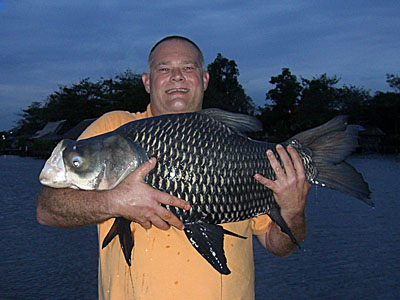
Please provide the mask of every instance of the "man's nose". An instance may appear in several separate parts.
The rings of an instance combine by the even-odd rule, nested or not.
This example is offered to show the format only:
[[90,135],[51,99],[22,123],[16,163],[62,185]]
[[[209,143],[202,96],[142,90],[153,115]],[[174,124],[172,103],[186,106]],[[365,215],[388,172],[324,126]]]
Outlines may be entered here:
[[180,68],[173,68],[171,76],[171,80],[176,81],[180,81],[184,80],[184,77],[182,72]]

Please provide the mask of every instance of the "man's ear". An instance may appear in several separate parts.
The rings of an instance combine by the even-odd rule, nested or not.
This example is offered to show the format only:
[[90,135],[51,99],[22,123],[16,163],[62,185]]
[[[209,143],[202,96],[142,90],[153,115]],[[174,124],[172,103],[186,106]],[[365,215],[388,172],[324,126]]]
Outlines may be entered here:
[[145,72],[142,76],[142,81],[144,85],[146,92],[150,94],[150,74],[146,73]]
[[204,71],[203,74],[203,91],[207,91],[206,90],[208,86],[209,78],[209,73],[206,71]]

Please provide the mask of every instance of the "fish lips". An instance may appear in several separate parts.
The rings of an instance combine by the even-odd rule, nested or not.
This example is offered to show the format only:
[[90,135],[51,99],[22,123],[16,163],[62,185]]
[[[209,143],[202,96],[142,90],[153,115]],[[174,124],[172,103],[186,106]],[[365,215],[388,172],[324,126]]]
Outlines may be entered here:
[[71,143],[66,140],[61,140],[57,145],[53,151],[50,157],[46,162],[41,172],[39,177],[40,183],[47,186],[56,188],[60,188],[71,187],[67,180],[66,170],[63,158],[63,152],[66,147]]

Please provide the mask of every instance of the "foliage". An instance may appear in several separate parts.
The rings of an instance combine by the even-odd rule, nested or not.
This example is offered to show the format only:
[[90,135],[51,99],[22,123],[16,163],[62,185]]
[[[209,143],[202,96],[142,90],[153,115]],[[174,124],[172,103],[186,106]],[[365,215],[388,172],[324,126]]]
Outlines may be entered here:
[[291,132],[291,126],[293,119],[292,117],[298,106],[302,89],[301,85],[298,81],[296,76],[291,74],[290,70],[287,68],[283,68],[280,75],[271,77],[270,83],[275,85],[276,87],[268,91],[266,95],[266,101],[270,100],[271,104],[266,104],[264,108],[262,108],[260,118],[265,125],[271,135],[280,137],[289,135]]
[[373,98],[367,103],[368,107],[367,112],[367,118],[370,124],[378,127],[382,130],[387,134],[400,135],[400,93],[386,92],[377,92]]
[[395,92],[399,93],[400,91],[400,77],[397,75],[392,74],[388,74],[386,75],[387,79],[386,81],[389,85],[389,86],[395,90]]
[[340,114],[349,115],[349,123],[356,124],[367,125],[369,121],[368,118],[366,109],[368,104],[372,98],[369,92],[364,89],[353,86],[347,86],[345,85],[341,88],[337,88],[338,105],[338,109]]
[[[349,124],[359,124],[365,127],[378,127],[386,134],[390,136],[385,138],[388,143],[396,143],[397,139],[392,137],[400,136],[400,94],[393,92],[377,92],[373,97],[367,90],[353,86],[336,87],[340,80],[337,76],[329,77],[325,73],[310,80],[302,77],[300,83],[296,76],[292,74],[288,68],[283,68],[281,74],[271,77],[270,83],[276,85],[266,93],[266,105],[261,109],[259,117],[267,130],[271,141],[283,141],[296,133],[319,125],[340,114],[349,115]],[[399,77],[394,75],[387,75],[387,81],[390,86],[395,89],[399,87]],[[393,149],[400,149],[400,144],[389,146]]]
[[[258,108],[260,113],[257,117],[262,121],[271,141],[283,141],[296,133],[321,124],[338,114],[345,114],[349,116],[349,122],[367,127],[377,127],[386,133],[385,141],[386,147],[400,152],[400,118],[400,79],[398,75],[387,74],[386,81],[395,92],[377,92],[373,97],[367,90],[353,86],[336,87],[340,80],[335,76],[329,77],[326,73],[311,79],[301,77],[299,81],[296,75],[292,74],[288,68],[283,68],[281,74],[271,77],[269,82],[275,86],[266,93],[266,102],[264,106]],[[95,83],[86,78],[69,86],[60,86],[58,90],[49,95],[43,103],[37,101],[33,102],[19,114],[21,118],[14,130],[14,135],[20,137],[15,141],[23,141],[45,126],[47,122],[65,120],[72,126],[87,118],[96,118],[111,110],[144,111],[149,101],[149,97],[143,86],[141,75],[134,74],[128,70],[109,79],[102,78]],[[213,62],[208,65],[207,69],[210,75],[210,82],[204,98],[203,107],[215,107],[234,112],[249,114],[255,114],[256,108],[251,98],[247,96],[242,86],[238,81],[239,71],[235,61],[227,59],[219,53]],[[7,141],[2,141],[2,148],[4,148]],[[20,145],[25,143],[14,143]]]
[[17,126],[18,130],[17,130],[16,134],[21,135],[31,135],[45,126],[46,123],[44,111],[42,107],[42,103],[35,101],[30,104],[27,109],[22,110],[22,113],[20,113],[21,119],[17,121]]
[[141,75],[134,74],[128,71],[109,79],[102,79],[96,82],[91,82],[88,78],[82,79],[79,83],[68,86],[62,86],[56,91],[47,97],[45,103],[34,102],[19,115],[23,118],[17,122],[18,134],[32,134],[44,127],[47,122],[62,120],[66,120],[70,126],[74,126],[84,119],[96,118],[111,110],[144,111],[149,102],[149,98],[143,86]]
[[[149,97],[145,90],[142,82],[141,75],[132,73],[129,70],[108,79],[101,78],[98,82],[93,82],[86,78],[81,80],[77,83],[69,86],[60,86],[58,90],[49,95],[44,103],[34,102],[19,115],[23,118],[17,122],[18,135],[24,134],[31,135],[44,127],[46,123],[65,119],[71,127],[85,119],[96,118],[109,111],[116,110],[124,110],[133,112],[146,110],[149,101]],[[254,114],[255,106],[250,97],[246,95],[243,88],[238,82],[239,71],[235,62],[227,59],[218,54],[217,59],[207,67],[212,77],[204,102],[204,107],[217,107],[235,112]]]
[[238,81],[239,72],[235,60],[229,60],[218,53],[218,54],[214,61],[208,65],[207,69],[210,75],[209,85],[205,93],[203,104],[203,108],[220,108],[229,111],[247,114],[254,114],[255,106],[251,98],[247,96],[242,86]]
[[302,84],[303,88],[296,119],[296,124],[298,128],[311,128],[319,125],[330,119],[338,113],[340,105],[338,99],[338,91],[334,86],[340,81],[336,76],[332,77],[328,77],[325,73],[310,80],[302,78]]
[[129,70],[124,73],[118,75],[114,78],[104,79],[94,83],[89,81],[89,78],[81,80],[78,84],[74,84],[70,87],[64,86],[59,88],[59,90],[49,96],[44,107],[48,116],[47,122],[65,119],[71,124],[74,125],[85,119],[98,117],[110,110],[129,110],[136,111],[145,110],[149,100],[142,83],[140,75],[132,74]]
[[118,109],[134,112],[147,110],[146,109],[149,102],[149,96],[145,90],[142,81],[142,76],[138,74],[134,74],[129,71],[127,71],[124,73],[116,76],[115,80],[110,79],[102,81],[103,89],[103,96],[108,102],[109,107],[102,112]]

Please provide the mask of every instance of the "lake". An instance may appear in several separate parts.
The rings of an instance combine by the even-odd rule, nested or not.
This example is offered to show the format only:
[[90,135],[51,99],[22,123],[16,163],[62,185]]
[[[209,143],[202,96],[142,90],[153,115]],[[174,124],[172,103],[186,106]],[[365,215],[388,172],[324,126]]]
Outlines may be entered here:
[[[288,258],[276,258],[255,243],[256,289],[256,299],[399,299],[400,291],[400,253],[398,249],[400,242],[400,159],[393,156],[352,156],[349,161],[361,172],[369,183],[376,208],[371,208],[360,201],[338,192],[314,186],[310,192],[307,205],[308,233],[306,242]],[[36,196],[40,187],[38,176],[45,160],[12,156],[0,156],[0,212],[2,245],[0,249],[0,254],[3,258],[0,262],[0,299],[97,299],[97,238],[95,225],[74,229],[51,228],[39,225],[36,221]]]

